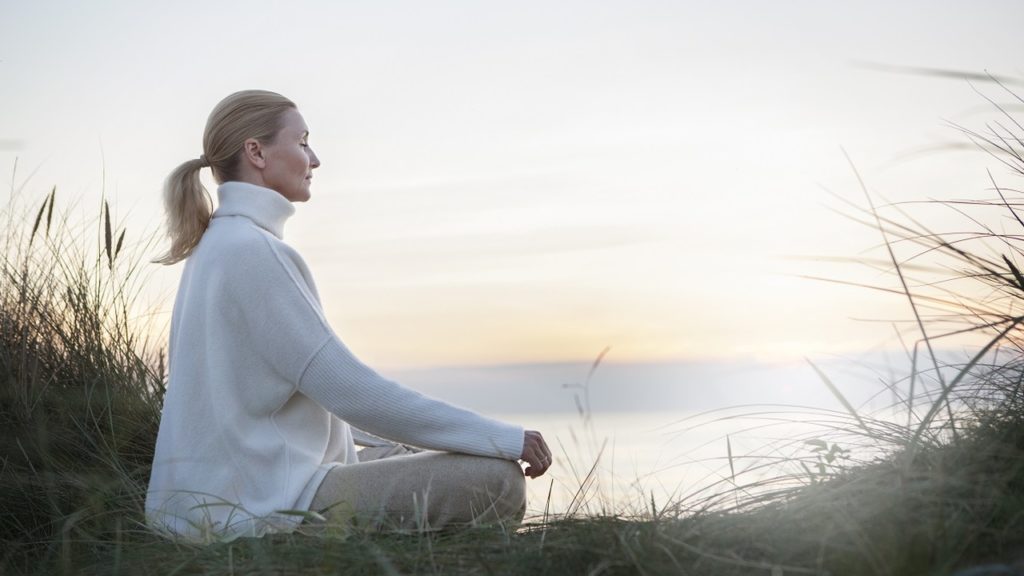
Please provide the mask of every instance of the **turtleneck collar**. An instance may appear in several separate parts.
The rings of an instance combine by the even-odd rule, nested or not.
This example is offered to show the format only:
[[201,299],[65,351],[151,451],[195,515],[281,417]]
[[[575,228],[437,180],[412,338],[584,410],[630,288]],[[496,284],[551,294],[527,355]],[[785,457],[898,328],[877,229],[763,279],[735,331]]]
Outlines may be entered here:
[[284,226],[287,219],[295,213],[295,208],[291,202],[275,190],[246,182],[230,181],[220,184],[217,190],[218,198],[218,207],[213,214],[213,218],[229,216],[243,216],[275,235],[278,239],[283,240]]

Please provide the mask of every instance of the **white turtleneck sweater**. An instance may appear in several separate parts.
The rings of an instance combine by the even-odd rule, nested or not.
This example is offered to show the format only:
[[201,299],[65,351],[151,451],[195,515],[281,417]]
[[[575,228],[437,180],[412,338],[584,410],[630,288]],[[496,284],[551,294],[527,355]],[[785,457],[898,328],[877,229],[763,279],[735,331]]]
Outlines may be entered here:
[[312,277],[300,255],[283,241],[284,224],[296,211],[291,202],[272,189],[241,182],[225,182],[217,190],[219,204],[200,242],[186,261],[173,308],[169,347],[169,376],[146,503],[147,518],[152,528],[204,542],[294,529],[303,517],[286,511],[305,511],[330,467],[357,462],[351,425],[377,436],[432,449],[511,459],[521,456],[524,428],[493,420],[412,391],[382,377],[354,357],[326,322]]

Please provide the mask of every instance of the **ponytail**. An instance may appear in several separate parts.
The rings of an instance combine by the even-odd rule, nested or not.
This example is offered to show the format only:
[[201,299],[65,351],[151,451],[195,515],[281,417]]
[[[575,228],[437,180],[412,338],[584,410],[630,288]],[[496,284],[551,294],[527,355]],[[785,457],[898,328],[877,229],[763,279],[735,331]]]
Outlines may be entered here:
[[171,173],[164,182],[163,197],[167,220],[167,233],[171,240],[171,246],[166,254],[152,262],[166,265],[170,265],[187,258],[198,243],[206,229],[212,214],[212,201],[208,192],[202,184],[199,177],[199,170],[207,164],[204,157],[184,162]]

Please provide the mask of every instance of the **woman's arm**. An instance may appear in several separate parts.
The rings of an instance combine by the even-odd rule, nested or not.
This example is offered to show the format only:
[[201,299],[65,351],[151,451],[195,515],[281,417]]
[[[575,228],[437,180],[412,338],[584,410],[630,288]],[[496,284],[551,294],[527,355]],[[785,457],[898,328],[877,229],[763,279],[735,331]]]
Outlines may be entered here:
[[425,448],[517,460],[523,455],[525,435],[522,427],[495,420],[422,394],[384,378],[357,359],[333,333],[310,361],[299,381],[299,390],[345,421],[374,435]]

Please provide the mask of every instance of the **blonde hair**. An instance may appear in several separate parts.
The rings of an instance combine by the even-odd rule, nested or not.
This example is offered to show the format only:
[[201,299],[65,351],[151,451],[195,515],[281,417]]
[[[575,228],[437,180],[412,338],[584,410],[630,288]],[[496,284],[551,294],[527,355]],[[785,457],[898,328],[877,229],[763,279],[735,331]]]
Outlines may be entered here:
[[171,240],[171,247],[164,255],[151,262],[170,265],[187,258],[198,243],[209,224],[213,209],[210,194],[200,181],[199,170],[206,165],[211,167],[215,180],[219,183],[237,179],[244,140],[253,137],[265,145],[272,144],[281,127],[282,116],[290,109],[298,108],[292,101],[277,93],[260,90],[246,90],[231,94],[219,102],[208,117],[203,139],[203,155],[199,158],[186,161],[172,171],[164,182],[163,197],[167,220],[167,234]]

